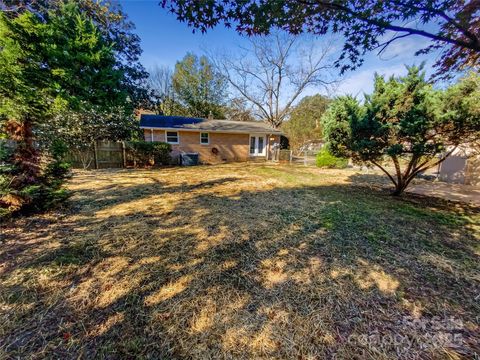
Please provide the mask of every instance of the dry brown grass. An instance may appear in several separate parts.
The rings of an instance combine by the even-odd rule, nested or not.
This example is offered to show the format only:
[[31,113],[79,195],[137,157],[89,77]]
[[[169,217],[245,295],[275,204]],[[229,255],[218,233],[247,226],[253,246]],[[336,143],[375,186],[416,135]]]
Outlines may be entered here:
[[207,167],[81,172],[77,173],[68,185],[74,194],[65,208],[42,215],[18,219],[2,225],[2,241],[0,248],[0,358],[267,358],[304,359],[335,358],[470,358],[479,353],[480,274],[479,221],[478,209],[421,197],[393,198],[378,187],[383,181],[346,170],[340,171],[278,166],[234,164]]

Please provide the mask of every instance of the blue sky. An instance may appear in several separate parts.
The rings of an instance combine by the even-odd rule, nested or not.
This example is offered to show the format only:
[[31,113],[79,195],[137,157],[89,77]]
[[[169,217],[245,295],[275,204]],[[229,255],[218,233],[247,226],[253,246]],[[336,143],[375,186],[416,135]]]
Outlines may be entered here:
[[[222,25],[210,30],[207,34],[195,33],[184,23],[177,21],[174,15],[169,13],[158,4],[160,0],[123,0],[119,2],[129,17],[136,24],[136,33],[140,36],[143,52],[141,60],[146,68],[151,68],[154,64],[172,66],[189,51],[200,55],[219,50],[235,51],[239,45],[247,41],[231,29],[227,29]],[[360,95],[364,92],[371,92],[373,83],[373,73],[378,72],[388,76],[394,74],[399,75],[405,73],[404,64],[419,64],[425,60],[427,72],[435,61],[435,54],[418,57],[414,56],[414,52],[426,44],[426,39],[419,37],[410,37],[394,42],[381,57],[373,53],[368,55],[362,67],[345,75],[337,90],[337,94],[345,94]],[[322,89],[309,89],[306,94],[321,93]]]

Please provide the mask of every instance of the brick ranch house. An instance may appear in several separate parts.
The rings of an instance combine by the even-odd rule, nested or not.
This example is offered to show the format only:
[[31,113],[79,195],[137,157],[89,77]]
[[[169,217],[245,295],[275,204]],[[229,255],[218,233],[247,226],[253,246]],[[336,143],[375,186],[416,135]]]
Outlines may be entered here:
[[274,150],[280,146],[280,137],[283,133],[262,122],[248,122],[197,118],[174,116],[166,116],[146,114],[142,114],[140,118],[140,128],[143,129],[145,141],[157,141],[166,142],[172,145],[172,156],[175,160],[182,153],[198,153],[200,162],[206,164],[212,164],[224,162],[256,160],[261,159],[270,160]]

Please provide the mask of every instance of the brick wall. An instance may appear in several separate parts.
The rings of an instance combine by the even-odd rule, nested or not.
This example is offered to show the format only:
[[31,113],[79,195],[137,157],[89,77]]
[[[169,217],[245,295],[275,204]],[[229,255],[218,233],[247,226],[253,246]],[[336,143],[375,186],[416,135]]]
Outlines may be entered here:
[[[227,161],[247,161],[249,157],[249,134],[209,133],[209,145],[204,145],[200,144],[200,132],[179,131],[179,144],[172,144],[172,157],[176,158],[180,152],[192,152],[199,153],[200,162],[211,164],[219,163]],[[165,131],[161,130],[153,130],[153,141],[165,141]],[[145,141],[151,141],[151,130],[144,128]],[[219,151],[216,156],[212,151],[213,147]]]
[[[199,153],[200,162],[209,164],[213,164],[228,161],[245,161],[249,160],[249,144],[250,138],[249,134],[213,133],[209,133],[209,145],[200,144],[200,132],[184,131],[179,131],[179,144],[172,144],[172,156],[175,160],[181,152],[192,152]],[[280,135],[272,135],[266,136],[267,154],[269,153],[271,144],[275,143],[279,143]],[[165,130],[153,130],[153,141],[165,141]],[[150,129],[144,129],[145,141],[151,141],[152,134]],[[218,151],[217,155],[211,151],[215,147]]]

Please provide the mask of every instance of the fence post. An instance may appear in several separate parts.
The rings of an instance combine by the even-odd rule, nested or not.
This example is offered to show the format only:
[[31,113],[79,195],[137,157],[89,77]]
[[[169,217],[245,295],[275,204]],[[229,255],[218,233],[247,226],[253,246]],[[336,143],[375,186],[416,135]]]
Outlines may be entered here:
[[94,157],[95,169],[98,169],[98,161],[97,146],[97,142],[95,139],[94,144]]
[[464,185],[468,185],[470,181],[469,180],[470,172],[469,165],[469,159],[468,157],[465,161],[464,174],[464,182],[463,180]]
[[123,168],[126,168],[126,153],[125,142],[123,141],[121,142],[122,146],[122,156]]

